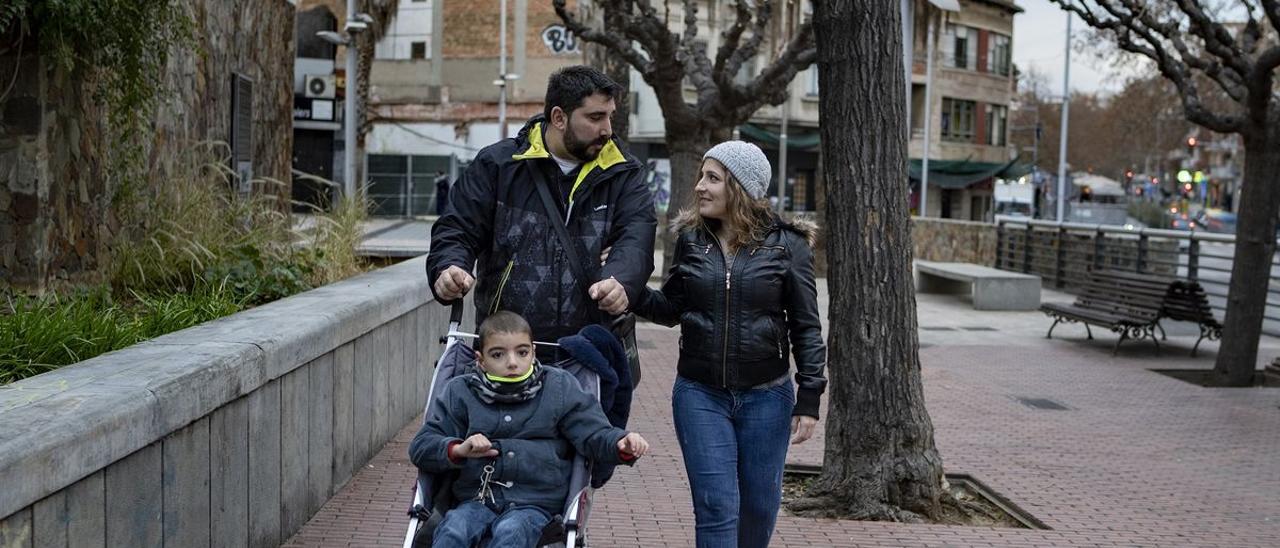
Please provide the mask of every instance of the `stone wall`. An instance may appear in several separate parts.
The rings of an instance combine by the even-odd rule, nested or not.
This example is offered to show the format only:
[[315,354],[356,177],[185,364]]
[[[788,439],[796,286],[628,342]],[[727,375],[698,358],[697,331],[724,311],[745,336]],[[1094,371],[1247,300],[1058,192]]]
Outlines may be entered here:
[[[287,540],[393,436],[422,411],[449,310],[432,302],[419,258],[0,387],[0,546],[230,546],[277,547]],[[406,509],[412,492],[404,485]]]
[[943,219],[912,217],[913,257],[916,259],[947,262],[965,262],[988,266],[995,266],[997,236],[996,225],[987,223]]
[[[111,240],[121,231],[112,206],[119,190],[111,169],[114,164],[103,110],[85,90],[87,76],[66,73],[37,51],[35,37],[27,36],[20,60],[15,48],[0,57],[0,78],[12,80],[12,67],[20,67],[14,91],[0,100],[0,285],[39,291],[62,282],[94,281],[110,261]],[[185,3],[194,23],[192,41],[177,47],[162,80],[168,85],[149,133],[126,145],[143,153],[149,184],[161,185],[194,142],[229,139],[232,72],[243,74],[254,81],[252,146],[254,175],[289,182],[292,152],[293,4],[288,0],[195,0]],[[282,209],[289,195],[288,187],[266,186],[280,197]]]

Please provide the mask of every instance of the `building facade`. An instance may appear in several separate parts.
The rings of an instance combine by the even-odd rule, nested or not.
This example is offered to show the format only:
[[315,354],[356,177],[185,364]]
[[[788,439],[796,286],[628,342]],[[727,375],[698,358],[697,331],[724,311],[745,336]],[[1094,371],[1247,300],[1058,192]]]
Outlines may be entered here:
[[[1014,16],[1022,11],[1012,0],[958,0],[958,12],[938,7],[949,3],[930,0],[914,0],[910,110],[912,127],[909,150],[912,166],[912,210],[925,216],[989,222],[993,214],[993,183],[1002,176],[1019,175],[1015,148],[1009,141],[1010,106],[1015,96],[1015,77],[1012,59]],[[929,177],[925,212],[919,212],[922,160],[925,156],[925,105],[927,96],[931,97],[929,109]],[[927,88],[928,34],[932,28],[934,35],[932,90]]]

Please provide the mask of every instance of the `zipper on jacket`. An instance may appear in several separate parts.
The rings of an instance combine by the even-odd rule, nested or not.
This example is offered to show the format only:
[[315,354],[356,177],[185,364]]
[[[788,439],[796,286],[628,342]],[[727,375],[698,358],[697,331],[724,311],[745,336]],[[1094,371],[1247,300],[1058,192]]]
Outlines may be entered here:
[[[732,270],[727,255],[727,251],[722,248],[717,237],[707,229],[715,246],[721,250],[722,261],[725,266],[725,303],[724,330],[722,352],[722,386],[728,389],[729,385],[727,381],[727,360],[728,342],[730,334],[730,312],[731,278]],[[712,246],[708,245],[707,248],[708,252]]]
[[514,259],[511,259],[505,268],[501,277],[497,291],[489,311],[490,314],[497,312],[505,286],[509,279],[514,263]]

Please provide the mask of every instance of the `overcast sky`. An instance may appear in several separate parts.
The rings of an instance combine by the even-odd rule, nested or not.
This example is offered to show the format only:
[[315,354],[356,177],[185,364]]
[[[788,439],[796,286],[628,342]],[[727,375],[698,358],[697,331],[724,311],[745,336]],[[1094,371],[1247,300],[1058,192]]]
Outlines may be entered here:
[[[1063,72],[1066,23],[1066,13],[1048,0],[1017,0],[1017,4],[1026,11],[1015,16],[1013,59],[1019,69],[1025,73],[1032,69],[1047,75],[1053,95],[1061,95]],[[1078,91],[1091,92],[1101,90],[1116,91],[1123,85],[1123,77],[1116,77],[1114,69],[1078,51],[1072,51],[1070,76],[1071,88]],[[1073,34],[1077,36],[1086,28],[1077,16],[1072,23]]]

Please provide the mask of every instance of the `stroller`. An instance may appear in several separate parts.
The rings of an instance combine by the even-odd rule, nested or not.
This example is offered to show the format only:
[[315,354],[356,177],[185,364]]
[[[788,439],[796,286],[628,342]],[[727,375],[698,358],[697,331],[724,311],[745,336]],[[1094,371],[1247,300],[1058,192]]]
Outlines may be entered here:
[[[544,529],[538,547],[567,548],[586,546],[584,532],[591,505],[591,463],[579,454],[574,459],[568,493],[561,514],[554,517]],[[451,485],[456,474],[426,474],[419,470],[415,487],[412,507],[408,513],[410,520],[403,546],[407,548],[429,548],[433,534],[446,512],[459,502],[452,494]],[[455,376],[467,373],[475,361],[470,347],[462,342],[462,338],[475,338],[475,335],[458,331],[464,311],[462,303],[453,305],[447,335],[441,338],[446,347],[437,362],[431,382],[426,407],[429,412],[430,403],[440,396],[446,383]],[[600,395],[600,379],[594,371],[573,360],[565,360],[551,365],[572,373],[586,391],[599,401]],[[554,345],[554,343],[535,342],[536,345]]]

